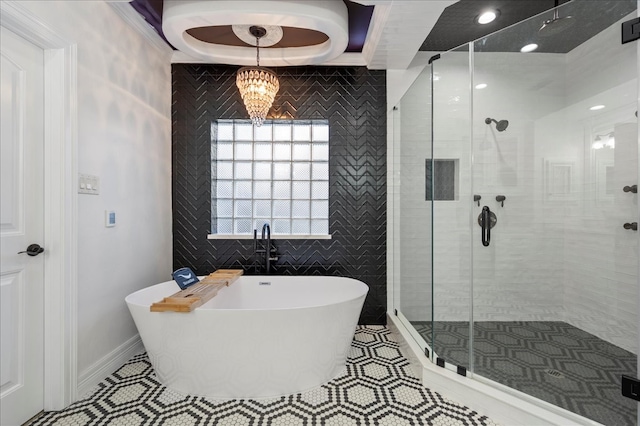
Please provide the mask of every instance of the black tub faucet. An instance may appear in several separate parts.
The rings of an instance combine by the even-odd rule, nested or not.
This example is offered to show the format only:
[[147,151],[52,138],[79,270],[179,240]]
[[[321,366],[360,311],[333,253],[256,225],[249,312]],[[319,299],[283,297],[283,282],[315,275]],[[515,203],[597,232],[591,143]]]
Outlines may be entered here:
[[263,258],[264,272],[268,275],[271,271],[271,261],[278,261],[276,248],[271,244],[271,238],[270,227],[268,223],[265,223],[262,228],[261,239],[261,244],[262,248],[258,250],[257,237],[257,230],[254,229],[254,250],[255,254],[261,254],[265,257]]
[[[271,261],[270,257],[271,245],[271,240],[270,227],[268,223],[264,223],[262,230],[262,244],[264,248],[265,254],[265,273],[269,274],[270,272]],[[266,242],[265,239],[265,232],[266,234]]]

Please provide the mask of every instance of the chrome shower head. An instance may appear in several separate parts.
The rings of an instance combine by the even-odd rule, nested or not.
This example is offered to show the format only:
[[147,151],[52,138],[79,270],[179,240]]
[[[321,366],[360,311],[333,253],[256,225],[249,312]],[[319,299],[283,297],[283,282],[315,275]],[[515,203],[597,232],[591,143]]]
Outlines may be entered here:
[[493,121],[496,125],[496,129],[500,132],[505,131],[510,123],[506,120],[502,120],[498,121],[494,119],[490,118],[486,118],[485,121],[486,124],[491,124]]

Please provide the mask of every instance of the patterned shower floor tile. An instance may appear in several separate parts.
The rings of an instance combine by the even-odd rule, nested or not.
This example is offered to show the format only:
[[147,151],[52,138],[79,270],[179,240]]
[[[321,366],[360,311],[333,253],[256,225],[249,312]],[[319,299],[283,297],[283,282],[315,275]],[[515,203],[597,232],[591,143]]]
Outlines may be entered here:
[[[565,322],[532,321],[526,322],[482,321],[474,323],[474,365],[475,373],[608,426],[627,426],[636,424],[636,402],[621,395],[621,375],[636,376],[637,356],[629,352]],[[469,367],[469,322],[436,322],[434,351],[448,363]],[[431,322],[413,322],[414,327],[427,341],[431,340]]]

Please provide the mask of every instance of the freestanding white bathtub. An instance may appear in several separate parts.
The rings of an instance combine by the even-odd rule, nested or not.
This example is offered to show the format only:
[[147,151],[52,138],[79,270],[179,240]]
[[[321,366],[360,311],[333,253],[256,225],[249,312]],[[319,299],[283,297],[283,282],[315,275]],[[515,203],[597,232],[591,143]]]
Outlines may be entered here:
[[182,393],[213,398],[251,398],[272,397],[301,392],[318,386],[331,380],[342,372],[368,288],[366,284],[351,278],[315,276],[242,276],[230,286],[221,290],[215,297],[190,313],[150,312],[150,304],[179,291],[175,281],[164,282],[130,294],[125,299],[159,381],[167,387]]

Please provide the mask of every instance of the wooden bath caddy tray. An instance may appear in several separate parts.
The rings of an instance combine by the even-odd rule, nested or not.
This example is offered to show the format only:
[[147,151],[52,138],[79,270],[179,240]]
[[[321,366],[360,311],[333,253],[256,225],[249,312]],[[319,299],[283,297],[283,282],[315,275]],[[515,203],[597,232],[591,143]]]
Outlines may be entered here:
[[243,270],[226,270],[222,269],[210,274],[197,283],[168,297],[159,302],[153,303],[150,307],[150,312],[163,312],[167,311],[178,312],[190,312],[203,304],[215,296],[221,288],[228,286],[236,280],[243,274]]

